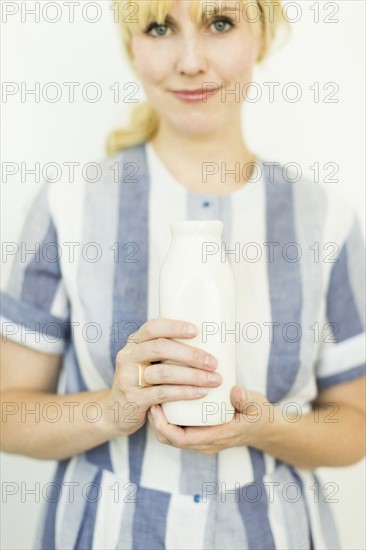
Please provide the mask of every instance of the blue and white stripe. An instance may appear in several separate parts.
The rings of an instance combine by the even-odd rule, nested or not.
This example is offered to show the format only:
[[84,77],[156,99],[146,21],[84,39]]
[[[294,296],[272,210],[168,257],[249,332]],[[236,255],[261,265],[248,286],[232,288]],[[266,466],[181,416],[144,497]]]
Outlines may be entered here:
[[[112,385],[116,353],[125,345],[127,337],[148,319],[159,317],[158,296],[159,271],[170,243],[169,221],[189,219],[223,219],[227,259],[232,263],[237,287],[237,318],[242,332],[237,346],[237,382],[283,405],[295,401],[304,409],[321,389],[365,374],[364,340],[365,326],[364,305],[363,241],[359,224],[353,209],[331,191],[306,181],[292,183],[284,178],[281,166],[258,159],[262,176],[226,197],[190,192],[171,175],[148,142],[102,161],[102,179],[95,183],[61,183],[43,185],[29,210],[20,239],[30,248],[36,244],[40,255],[57,243],[62,251],[60,262],[38,261],[29,254],[24,264],[15,254],[2,294],[2,333],[37,350],[63,355],[64,393],[98,390]],[[62,495],[44,508],[35,548],[204,549],[339,548],[339,544],[330,507],[326,502],[315,502],[311,487],[317,479],[314,473],[293,468],[251,447],[232,447],[212,456],[159,444],[148,423],[130,437],[120,437],[58,464],[54,480],[62,489]],[[292,342],[282,336],[288,322],[302,328],[301,338]],[[327,343],[327,322],[338,326],[337,342]],[[336,263],[327,262],[327,243],[337,243]],[[289,243],[297,243],[302,251],[300,261],[291,261],[295,248],[287,247],[288,257],[282,255]],[[302,497],[297,500],[283,497],[291,483]],[[97,243],[101,258],[93,263],[91,243]],[[121,177],[116,181],[111,166],[119,162]],[[320,261],[314,261],[313,243],[319,243]],[[312,327],[318,323],[321,337],[316,341]],[[249,242],[252,246],[246,259],[241,252]],[[97,322],[99,335],[93,342],[93,327]],[[274,243],[274,257],[270,256],[268,243]],[[274,337],[270,342],[269,329],[274,322]],[[250,330],[260,329],[257,342]],[[74,243],[74,258],[70,259],[70,243]],[[131,165],[137,169],[131,182]],[[230,252],[239,247],[239,258]],[[69,498],[71,485],[74,489],[74,499]],[[256,262],[249,254],[258,251]],[[38,338],[31,332],[38,326]]]

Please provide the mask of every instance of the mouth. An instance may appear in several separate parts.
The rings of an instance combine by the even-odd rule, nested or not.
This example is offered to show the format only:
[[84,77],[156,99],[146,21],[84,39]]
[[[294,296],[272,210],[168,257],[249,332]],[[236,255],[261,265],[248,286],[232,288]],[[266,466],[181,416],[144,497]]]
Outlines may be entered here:
[[172,90],[173,95],[179,99],[188,102],[198,102],[207,101],[208,98],[217,94],[222,87],[223,86],[215,86],[211,85],[208,89],[202,87],[197,89],[191,90],[187,89],[183,90]]

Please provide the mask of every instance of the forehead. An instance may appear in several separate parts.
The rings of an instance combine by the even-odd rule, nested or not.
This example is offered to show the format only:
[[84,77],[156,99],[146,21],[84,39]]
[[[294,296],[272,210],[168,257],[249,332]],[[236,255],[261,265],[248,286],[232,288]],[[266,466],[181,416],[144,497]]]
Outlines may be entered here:
[[[218,14],[231,13],[232,15],[239,14],[247,0],[220,0],[215,1],[209,0],[137,0],[124,0],[124,12],[131,14],[131,18],[125,18],[125,23],[135,22],[135,27],[140,29],[153,20],[159,23],[163,23],[168,14],[173,12],[178,13],[183,11],[188,13],[193,21],[198,23],[208,18]],[[132,9],[134,12],[135,17],[132,17]]]

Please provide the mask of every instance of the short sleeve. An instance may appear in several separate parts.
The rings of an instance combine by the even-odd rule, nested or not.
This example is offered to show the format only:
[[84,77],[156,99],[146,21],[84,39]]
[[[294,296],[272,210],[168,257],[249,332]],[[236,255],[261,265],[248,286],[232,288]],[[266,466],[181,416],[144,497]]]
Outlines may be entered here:
[[365,375],[365,245],[358,217],[353,209],[350,228],[331,269],[326,299],[327,330],[323,334],[323,341],[321,349],[316,365],[316,377],[318,389],[323,389],[339,383],[346,382]]
[[30,204],[22,226],[18,242],[3,243],[2,262],[6,264],[7,272],[6,282],[1,289],[1,332],[3,341],[9,339],[39,351],[55,354],[62,354],[70,334],[70,306],[61,271],[61,249],[57,241],[57,231],[49,207],[49,182],[44,182]]

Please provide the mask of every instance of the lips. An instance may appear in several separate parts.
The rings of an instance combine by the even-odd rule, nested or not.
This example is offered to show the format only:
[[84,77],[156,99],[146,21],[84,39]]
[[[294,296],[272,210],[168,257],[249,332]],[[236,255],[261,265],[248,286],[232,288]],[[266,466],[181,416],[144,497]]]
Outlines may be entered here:
[[175,93],[186,94],[191,95],[195,95],[203,92],[203,86],[202,88],[198,88],[194,90],[176,90]]
[[216,88],[209,87],[208,89],[201,87],[201,88],[189,90],[189,89],[173,91],[174,95],[179,98],[188,101],[201,101],[210,97],[216,94],[221,88],[221,86]]

